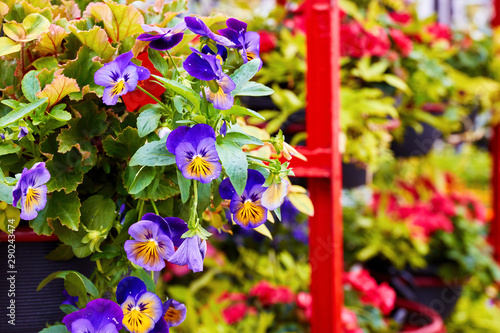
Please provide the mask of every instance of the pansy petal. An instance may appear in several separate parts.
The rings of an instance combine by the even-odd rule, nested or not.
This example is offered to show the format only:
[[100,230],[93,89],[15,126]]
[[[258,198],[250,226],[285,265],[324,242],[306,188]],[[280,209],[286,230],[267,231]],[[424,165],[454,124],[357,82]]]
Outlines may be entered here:
[[156,50],[163,51],[168,50],[175,46],[181,42],[184,36],[184,33],[176,33],[178,34],[170,35],[165,35],[158,39],[152,41],[149,45],[151,48]]
[[116,329],[116,325],[112,323],[108,323],[99,329],[96,333],[118,333],[120,332]]
[[127,66],[129,66],[131,61],[133,57],[133,53],[134,52],[130,51],[116,57],[116,59],[112,62],[115,63],[116,63],[120,69],[120,72],[123,72]]
[[231,29],[236,31],[238,34],[242,34],[246,32],[247,28],[247,23],[238,20],[233,18],[231,18],[226,21],[226,23],[227,27]]
[[169,333],[169,327],[167,323],[164,318],[160,318],[160,319],[155,325],[155,326],[152,331],[148,332],[151,333]]
[[184,321],[186,317],[187,310],[185,305],[173,299],[170,299],[164,303],[163,306],[164,318],[169,327],[173,327],[179,325]]
[[160,39],[165,36],[162,34],[158,35],[146,34],[142,34],[137,37],[137,40],[143,41],[150,42]]
[[213,80],[217,78],[217,76],[210,63],[203,59],[196,53],[191,53],[186,59],[183,63],[183,67],[191,76],[199,79],[205,81],[209,81]]
[[223,180],[219,186],[219,193],[222,199],[226,199],[226,200],[234,198],[233,197],[233,196],[236,192],[229,178],[227,178]]
[[263,193],[261,199],[262,205],[269,210],[274,210],[281,206],[288,192],[289,183],[286,179],[282,179],[280,184],[274,183],[269,186]]
[[43,185],[36,188],[31,188],[33,187],[28,188],[26,195],[22,197],[21,202],[21,213],[20,217],[24,220],[30,220],[34,219],[38,215],[38,211],[42,210],[45,206],[47,201],[46,194],[47,196],[47,186]]
[[138,66],[132,63],[130,64],[135,67],[137,72],[138,77],[138,81],[140,81],[147,80],[151,75],[150,71],[146,68],[142,66]]
[[215,141],[216,137],[214,129],[210,126],[206,124],[197,124],[192,127],[189,130],[185,138],[186,141],[188,141],[192,143],[194,147],[197,147],[203,139],[207,138],[211,138]]
[[119,65],[115,62],[112,62],[105,65],[95,72],[94,77],[94,82],[98,85],[105,86],[103,87],[108,87],[114,84],[121,76],[122,71]]
[[202,49],[202,53],[212,55],[220,55],[224,62],[227,58],[227,54],[228,55],[226,47],[225,47],[222,45],[216,45],[217,49],[217,53],[215,53],[208,45],[204,45]]
[[256,185],[263,185],[265,181],[265,177],[258,171],[257,170],[249,169],[248,172],[248,176],[247,183],[245,187],[245,188],[249,190],[253,188]]
[[205,89],[205,93],[207,97],[207,101],[208,99],[213,105],[216,109],[223,110],[230,110],[234,103],[234,97],[230,94],[232,93],[225,93],[222,88],[222,87],[219,86],[219,88],[218,92],[214,93],[208,88]]
[[112,94],[113,87],[108,87],[104,89],[103,94],[103,100],[104,104],[109,105],[116,105],[119,97],[120,96]]
[[194,272],[198,272],[203,271],[203,258],[201,253],[199,244],[200,240],[199,236],[194,236],[192,237],[187,237],[184,241],[174,254],[168,261],[174,264],[178,265],[183,266],[187,264],[189,269],[190,269]]
[[224,38],[231,42],[234,46],[239,48],[243,47],[243,46],[239,40],[239,36],[237,32],[235,30],[228,28],[224,28],[226,29],[222,29],[218,30],[219,34]]
[[146,292],[140,296],[136,303],[139,308],[142,309],[142,313],[146,314],[148,317],[153,318],[157,322],[161,317],[163,313],[163,305],[159,297],[155,294],[151,292]]
[[75,321],[71,324],[71,328],[70,332],[75,333],[95,333],[96,331],[90,320],[83,318]]
[[170,238],[172,241],[175,247],[180,247],[180,246],[184,240],[184,239],[180,237],[186,232],[189,230],[189,229],[186,222],[179,218],[173,217],[167,217],[165,218],[166,224],[167,224],[170,231]]
[[194,33],[203,36],[207,36],[211,31],[208,27],[202,20],[197,17],[193,16],[189,16],[184,18],[184,20],[186,24],[187,29],[188,29]]
[[129,297],[121,306],[124,314],[123,323],[130,332],[135,333],[148,333],[155,327],[156,322],[160,320],[162,313],[162,304],[158,296],[150,292],[146,292],[140,296],[140,298],[136,301]]
[[[90,301],[85,308],[67,315],[63,318],[63,322],[70,331],[73,323],[79,320],[84,319],[89,320],[96,332],[107,332],[105,331],[100,331],[109,324],[113,324],[118,332],[122,327],[123,313],[119,305],[112,301],[104,299],[95,299],[97,300]],[[112,330],[108,332],[113,332]]]
[[267,210],[261,204],[260,200],[255,201],[248,201],[244,203],[239,202],[238,204],[233,206],[233,200],[231,203],[231,211],[235,210],[232,216],[234,222],[242,227],[246,229],[255,228],[259,226],[267,221]]
[[[212,180],[218,178],[220,174],[221,168],[218,158],[216,161],[207,161],[204,157],[197,155],[192,144],[189,142],[182,142],[177,146],[175,154],[176,158],[176,163],[183,176],[187,179],[195,179],[200,181],[203,183],[208,183]],[[207,138],[206,140],[211,140]]]
[[202,139],[201,139],[198,144],[196,148],[196,154],[202,156],[205,160],[215,162],[215,161],[219,161],[219,157],[215,146],[215,140],[211,137],[206,137]]
[[25,177],[29,179],[26,180],[30,186],[37,187],[48,182],[49,181],[51,177],[49,171],[46,169],[45,162],[39,162],[35,164],[34,164],[32,168],[26,173]]
[[144,268],[145,269],[151,271],[159,271],[165,267],[164,259],[167,259],[162,257],[158,247],[158,244],[154,241],[142,242],[144,241],[126,240],[124,246],[124,248],[127,254],[127,258],[133,263]]
[[183,32],[187,29],[187,26],[185,21],[182,21],[180,22],[172,28],[171,29],[171,33],[173,34],[177,34]]
[[128,232],[135,240],[140,241],[148,241],[157,237],[160,227],[155,223],[148,220],[142,220],[137,222],[130,226]]
[[142,29],[146,32],[155,32],[159,34],[165,34],[169,32],[171,30],[168,28],[161,28],[157,26],[153,25],[151,25],[141,24]]
[[130,295],[134,298],[143,293],[147,291],[145,283],[140,279],[136,277],[127,277],[122,279],[119,283],[117,287],[116,294],[117,303],[122,304]]
[[189,127],[185,126],[181,126],[169,133],[166,143],[166,147],[168,151],[172,154],[175,154],[175,151],[177,146],[183,139],[185,135],[189,129]]
[[[139,76],[137,71],[137,67],[134,63],[134,65],[131,65],[127,66],[123,72],[123,76],[128,92],[135,90],[136,87],[139,79]],[[144,71],[148,71],[143,73],[145,74],[147,73],[150,74],[148,70],[144,68]],[[146,78],[150,77],[148,75]],[[124,93],[120,94],[123,95]]]

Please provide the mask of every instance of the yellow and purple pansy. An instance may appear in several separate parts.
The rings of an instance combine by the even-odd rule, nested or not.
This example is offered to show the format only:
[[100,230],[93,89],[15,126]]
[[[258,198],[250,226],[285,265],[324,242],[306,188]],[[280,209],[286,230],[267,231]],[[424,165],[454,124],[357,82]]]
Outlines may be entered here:
[[237,224],[246,229],[255,228],[266,222],[268,210],[262,205],[261,201],[262,195],[266,188],[262,186],[264,184],[265,180],[264,176],[258,171],[250,169],[248,172],[248,179],[244,190],[241,196],[237,194],[229,178],[224,179],[221,183],[219,188],[219,192],[222,199],[230,199],[230,212],[232,216],[232,220]]
[[215,140],[216,138],[214,129],[210,126],[205,124],[198,124],[190,128],[186,126],[180,126],[169,134],[166,142],[166,146],[169,152],[175,155],[176,163],[184,178],[198,180],[203,183],[209,183],[214,179],[218,178],[221,172],[221,165],[219,161],[219,157],[215,147]]
[[[180,43],[183,38],[186,27],[186,23],[183,21],[172,28],[162,28],[152,25],[148,25],[142,24],[141,27],[147,33],[139,35],[137,39],[142,41],[146,41],[150,42],[149,47],[156,50],[163,51],[168,50]],[[157,33],[152,35],[151,32]]]
[[115,105],[119,97],[136,89],[138,82],[150,78],[150,71],[144,67],[138,66],[131,61],[133,57],[132,51],[120,55],[113,61],[104,65],[104,66],[95,72],[94,79],[95,83],[104,87],[103,98],[103,102],[107,105]]
[[117,287],[116,295],[117,303],[120,304],[123,312],[123,318],[122,323],[130,333],[147,333],[151,332],[162,318],[163,312],[163,305],[160,299],[156,294],[147,291],[146,285],[139,278],[133,277],[128,277],[121,280]]
[[207,81],[209,86],[205,88],[205,93],[208,100],[213,103],[213,105],[216,109],[227,110],[233,106],[234,98],[231,93],[236,87],[236,85],[228,75],[223,72],[222,67],[223,60],[221,55],[207,54],[201,52],[191,47],[192,52],[183,63],[183,67],[191,76],[203,81]]
[[112,301],[104,299],[96,299],[88,303],[85,308],[67,315],[63,318],[63,322],[70,333],[118,333],[122,327],[122,322],[124,315],[122,310],[119,305]]
[[18,202],[21,201],[21,211],[20,218],[26,220],[31,220],[37,217],[39,211],[45,208],[47,200],[47,187],[45,184],[50,180],[51,176],[49,172],[46,168],[44,162],[40,162],[33,165],[31,169],[24,168],[19,180],[13,190],[13,205],[17,206]]
[[164,314],[163,317],[169,327],[173,327],[179,325],[184,321],[186,317],[187,310],[185,305],[173,299],[168,299],[163,305],[163,310]]
[[135,264],[142,267],[147,270],[152,271],[159,271],[165,267],[165,260],[169,259],[174,253],[174,246],[169,234],[164,231],[167,227],[164,219],[157,215],[149,213],[144,215],[141,221],[135,223],[130,227],[128,232],[135,240],[127,240],[124,245],[125,250],[127,254],[128,259]]

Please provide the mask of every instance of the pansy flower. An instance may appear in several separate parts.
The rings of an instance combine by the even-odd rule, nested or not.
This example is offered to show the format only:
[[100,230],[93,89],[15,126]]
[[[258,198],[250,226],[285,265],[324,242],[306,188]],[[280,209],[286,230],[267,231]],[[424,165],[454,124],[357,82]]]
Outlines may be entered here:
[[95,83],[104,87],[103,98],[103,102],[107,105],[115,105],[119,97],[136,89],[137,83],[150,77],[150,72],[146,68],[135,65],[132,61],[133,55],[131,51],[120,55],[113,61],[104,65],[104,66],[95,72],[94,79]]
[[[138,40],[150,42],[149,46],[153,49],[161,51],[169,50],[176,45],[180,43],[183,38],[186,27],[186,23],[183,21],[172,28],[161,28],[156,26],[152,26],[144,24],[141,25],[142,29],[146,32],[146,34],[142,34],[137,37]],[[153,32],[157,34],[147,34]]]
[[[259,53],[260,49],[260,37],[258,33],[251,31],[247,31],[247,23],[231,18],[226,21],[227,28],[219,30],[218,31],[221,35],[225,37],[235,44],[237,49],[239,50],[243,58],[244,63],[254,59],[260,59]],[[262,67],[262,61],[261,64]]]
[[122,310],[119,305],[112,301],[104,299],[96,299],[88,303],[85,308],[67,315],[64,317],[63,321],[70,333],[118,333],[122,326],[122,321],[124,316]]
[[187,28],[194,33],[199,35],[203,37],[206,37],[212,40],[221,45],[228,47],[237,47],[234,43],[225,37],[223,36],[217,35],[211,31],[208,27],[199,17],[189,16],[184,18]]
[[189,269],[196,273],[197,272],[203,271],[203,261],[205,257],[207,249],[207,244],[205,240],[201,240],[199,236],[195,235],[195,236],[185,238],[180,246],[172,257],[170,257],[168,261],[174,264],[181,266],[187,265]]
[[18,139],[20,139],[24,137],[28,134],[28,130],[27,127],[22,126],[20,127],[19,128]]
[[[135,90],[126,94],[121,97],[126,107],[127,111],[131,112],[139,109],[144,106],[148,104],[157,104],[157,101],[152,98],[148,95],[139,89],[135,89]],[[138,82],[138,85],[155,97],[160,98],[166,90],[164,86],[157,84],[150,76],[150,78]],[[142,66],[149,70],[151,74],[161,76],[161,73],[155,68],[153,64],[150,60],[146,51],[138,55],[137,59],[142,61]]]
[[222,199],[230,199],[230,211],[232,215],[232,220],[245,229],[255,228],[266,222],[267,218],[267,209],[262,205],[261,201],[262,195],[266,188],[262,186],[264,184],[265,180],[264,176],[259,172],[255,170],[249,169],[247,182],[244,190],[241,196],[237,194],[229,178],[224,179],[220,185],[219,192]]
[[130,227],[128,232],[135,240],[127,240],[124,245],[125,250],[127,254],[128,259],[135,264],[140,266],[149,271],[159,271],[165,267],[165,260],[169,259],[174,254],[174,246],[169,236],[162,229],[167,228],[165,220],[159,216],[152,214],[145,214],[141,221],[137,222]]
[[226,47],[225,47],[221,45],[216,45],[217,51],[218,52],[213,52],[215,51],[211,49],[209,45],[205,45],[202,49],[202,53],[212,55],[219,55],[222,59],[224,62],[227,58],[228,54]]
[[285,198],[288,193],[288,188],[290,184],[288,180],[282,177],[280,182],[274,182],[266,189],[262,195],[261,200],[263,206],[269,210],[274,210],[281,206]]
[[213,103],[214,107],[221,110],[225,110],[229,109],[233,106],[234,98],[231,93],[236,87],[236,85],[228,75],[223,72],[222,67],[222,57],[219,55],[205,54],[193,48],[190,49],[194,52],[189,55],[183,63],[184,69],[192,76],[203,81],[207,81],[209,86],[205,91],[208,100]]
[[160,299],[156,294],[147,291],[145,284],[139,279],[135,277],[128,277],[121,280],[117,287],[116,295],[117,301],[121,306],[123,313],[123,325],[132,333],[148,333],[152,331],[158,321],[162,318],[163,310],[163,305]]
[[190,128],[186,126],[180,126],[169,134],[166,142],[166,146],[169,152],[175,155],[176,163],[184,178],[189,179],[196,179],[203,183],[209,183],[214,179],[218,178],[221,172],[221,167],[218,154],[215,147],[215,140],[216,138],[214,129],[210,126],[205,124],[198,124]]
[[13,190],[13,206],[17,206],[18,202],[21,201],[21,212],[20,217],[25,220],[31,220],[37,217],[39,211],[45,208],[47,200],[47,187],[45,184],[49,181],[51,177],[49,172],[46,168],[44,162],[38,162],[30,170],[24,168],[19,180]]
[[163,317],[170,328],[171,327],[178,326],[185,320],[186,316],[187,310],[185,305],[173,299],[168,299],[163,305],[163,310],[164,314]]

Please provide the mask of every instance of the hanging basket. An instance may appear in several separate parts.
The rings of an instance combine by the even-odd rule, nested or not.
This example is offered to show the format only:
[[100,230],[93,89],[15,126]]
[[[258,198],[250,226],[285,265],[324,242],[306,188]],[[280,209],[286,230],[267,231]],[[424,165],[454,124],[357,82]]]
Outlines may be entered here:
[[397,299],[395,305],[397,309],[396,311],[403,312],[405,316],[403,327],[399,333],[445,333],[446,331],[442,318],[433,310],[421,304],[412,301],[401,299]]
[[391,144],[391,149],[396,157],[403,157],[422,156],[428,154],[434,144],[442,135],[442,133],[434,127],[426,123],[420,122],[423,129],[422,133],[417,133],[413,127],[406,127],[405,129],[403,141],[399,142],[395,140]]
[[[14,233],[16,242],[9,243],[7,234],[0,232],[0,250],[4,259],[2,265],[5,274],[15,279],[8,280],[4,278],[0,279],[0,308],[5,309],[10,305],[12,298],[15,302],[15,327],[7,324],[8,317],[2,321],[1,332],[38,332],[46,327],[46,323],[53,324],[57,321],[62,321],[65,314],[58,308],[66,298],[63,294],[64,287],[62,279],[54,279],[37,293],[37,287],[42,280],[55,271],[75,270],[89,277],[94,268],[94,263],[87,258],[85,259],[74,258],[67,261],[53,261],[44,258],[59,245],[57,236],[38,236],[31,228],[19,226]],[[12,275],[7,268],[7,254],[10,250],[15,249],[15,264]],[[13,286],[15,295],[9,296],[8,292]],[[11,285],[11,280],[15,281]]]
[[342,162],[342,187],[345,189],[350,189],[365,185],[366,185],[367,181],[367,170],[361,167],[355,163],[348,163]]

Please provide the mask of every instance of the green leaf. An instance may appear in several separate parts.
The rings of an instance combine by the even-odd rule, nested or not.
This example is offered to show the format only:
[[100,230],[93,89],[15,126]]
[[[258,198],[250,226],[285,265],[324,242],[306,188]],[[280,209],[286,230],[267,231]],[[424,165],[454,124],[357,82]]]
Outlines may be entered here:
[[152,74],[152,76],[163,84],[167,90],[171,90],[171,91],[184,97],[190,102],[191,102],[196,109],[199,110],[201,102],[201,97],[192,89],[185,86],[178,82],[158,76]]
[[80,222],[80,208],[81,204],[76,191],[67,194],[62,191],[58,192],[56,191],[51,194],[48,200],[49,208],[48,206],[47,218],[54,219],[59,219],[62,225],[66,226],[72,230],[78,230],[78,226]]
[[3,141],[1,142],[0,143],[0,156],[10,154],[19,152],[21,149],[21,147],[15,143],[11,141]]
[[[83,182],[83,172],[78,166],[82,159],[81,154],[75,149],[73,149],[69,152],[65,154],[61,154],[51,151],[47,151],[49,144],[53,144],[58,145],[55,136],[51,136],[42,142],[42,153],[54,154],[51,160],[46,162],[46,166],[51,176],[51,178],[47,184],[47,188],[49,192],[64,190],[67,193],[75,191],[78,185]],[[48,140],[55,141],[49,143]]]
[[144,137],[152,132],[157,129],[160,124],[160,120],[162,115],[161,107],[157,105],[148,105],[145,110],[142,111],[137,119],[137,126],[139,137]]
[[216,143],[216,149],[217,151],[223,166],[230,179],[232,184],[239,196],[243,193],[247,180],[247,174],[248,164],[247,159],[245,154],[239,146],[233,142],[226,140],[222,140]]
[[155,50],[149,47],[148,52],[148,56],[150,60],[153,64],[156,69],[160,72],[163,77],[167,77],[168,75],[168,71],[169,67],[167,62],[166,59],[162,56],[160,52]]
[[48,57],[39,58],[32,63],[32,64],[38,72],[39,71],[45,68],[50,70],[51,69],[56,69],[58,65],[58,59],[52,56],[48,56]]
[[189,199],[190,195],[190,191],[191,181],[192,180],[184,178],[181,171],[177,169],[176,174],[177,172],[177,177],[179,188],[180,190],[182,203],[186,203]]
[[252,79],[259,70],[261,64],[261,60],[257,58],[252,60],[248,63],[244,64],[239,68],[230,76],[233,81],[236,85],[235,89],[231,92],[232,96],[236,96],[240,92],[250,79]]
[[40,333],[69,333],[65,325],[57,325],[46,328],[39,332]]
[[235,105],[234,105],[228,110],[224,110],[223,109],[222,114],[226,115],[245,116],[250,116],[258,118],[262,120],[266,120],[263,116],[258,113],[254,111],[241,106]]
[[59,271],[51,274],[43,280],[40,283],[37,288],[37,291],[41,290],[44,287],[50,282],[56,278],[60,278],[65,279],[67,275],[71,273],[76,275],[80,278],[83,283],[85,287],[85,291],[91,295],[92,296],[97,298],[99,296],[99,292],[93,283],[86,277],[82,274],[76,271]]
[[135,166],[128,166],[125,172],[124,179],[124,184],[130,194],[136,194],[140,192],[148,186],[152,182],[155,177],[156,173],[156,169],[153,167],[141,166],[143,167]]
[[397,76],[392,74],[385,74],[384,77],[384,81],[390,85],[398,89],[399,89],[408,94],[411,94],[411,91],[407,83]]
[[34,13],[29,15],[24,19],[22,24],[24,28],[26,33],[25,37],[20,41],[27,42],[35,39],[44,32],[48,31],[50,24],[51,24],[49,20],[40,14]]
[[46,103],[48,99],[47,98],[43,98],[34,102],[12,111],[5,116],[1,118],[0,119],[0,128],[11,124],[21,119],[39,107]]
[[36,76],[39,72],[31,70],[27,73],[23,78],[21,87],[24,95],[30,102],[34,102],[39,99],[36,95],[41,89],[40,84]]
[[166,147],[166,137],[161,140],[148,143],[141,147],[137,151],[132,158],[129,163],[130,166],[135,166],[139,165],[146,166],[165,166],[175,164],[175,156],[169,153]]
[[166,177],[166,175],[157,171],[155,177],[150,185],[140,192],[132,195],[135,199],[152,200],[156,201],[159,200],[164,200],[169,198],[180,193],[178,186],[171,180],[172,176]]
[[146,272],[143,268],[139,267],[139,268],[134,269],[131,274],[131,275],[140,279],[145,283],[148,291],[154,293],[156,292],[156,285],[151,276],[148,272]]
[[22,49],[20,43],[18,43],[7,37],[0,37],[0,56],[3,56],[18,52]]
[[60,244],[58,247],[45,256],[45,259],[56,261],[63,261],[68,260],[74,257],[74,254],[71,246],[66,244]]
[[122,159],[129,160],[144,143],[147,139],[139,137],[137,129],[129,127],[127,127],[123,132],[119,133],[115,140],[112,136],[108,136],[103,142],[103,146],[105,151],[109,156]]
[[94,92],[100,88],[94,81],[95,72],[103,66],[92,59],[96,54],[88,47],[84,45],[79,49],[76,59],[68,61],[64,67],[63,74],[68,77],[75,79],[78,85],[84,92],[75,92],[70,94],[70,98],[78,100],[83,98],[83,95],[87,91],[84,87],[88,86],[88,91],[92,91]]
[[138,221],[138,215],[137,217],[138,212],[134,209],[132,209],[125,214],[125,216],[122,228],[120,232],[113,242],[113,244],[120,244],[121,247],[123,243],[123,242],[129,238],[128,230],[131,225]]
[[244,145],[264,145],[264,143],[256,137],[252,136],[239,132],[228,132],[224,138],[225,140],[229,140],[241,146]]
[[49,199],[44,209],[38,212],[38,213],[37,217],[29,222],[30,226],[37,235],[45,235],[49,236],[53,234],[53,230],[51,227],[48,223],[47,213],[49,209],[50,204]]
[[65,122],[69,121],[72,117],[71,113],[68,112],[63,109],[65,109],[67,105],[65,104],[57,104],[57,105],[53,107],[50,111],[49,116],[59,121]]
[[[70,314],[79,310],[76,306],[69,304],[61,304],[59,308],[66,314]],[[61,327],[59,326],[52,326],[55,327]],[[67,332],[69,331],[65,331],[63,332]],[[43,330],[42,332],[44,332]]]
[[101,195],[93,195],[84,201],[81,206],[81,217],[82,222],[88,229],[93,230],[110,230],[117,215],[114,201],[110,198],[105,197]]
[[249,81],[242,87],[238,93],[233,96],[266,96],[274,94],[274,90],[260,83],[255,82],[253,81]]
[[72,272],[69,272],[65,277],[64,282],[64,286],[69,295],[74,296],[76,296],[80,298],[86,298],[87,294],[85,285],[83,281],[80,277],[80,276]]

